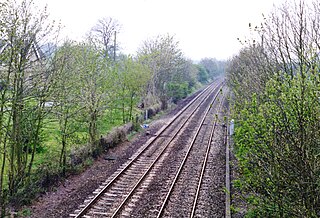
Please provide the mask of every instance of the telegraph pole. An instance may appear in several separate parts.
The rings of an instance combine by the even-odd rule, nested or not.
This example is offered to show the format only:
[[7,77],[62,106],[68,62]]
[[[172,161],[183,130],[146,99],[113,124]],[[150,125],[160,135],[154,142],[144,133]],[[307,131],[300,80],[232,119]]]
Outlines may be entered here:
[[117,33],[115,30],[114,35],[114,55],[113,53],[114,59],[114,63],[116,59],[116,33]]

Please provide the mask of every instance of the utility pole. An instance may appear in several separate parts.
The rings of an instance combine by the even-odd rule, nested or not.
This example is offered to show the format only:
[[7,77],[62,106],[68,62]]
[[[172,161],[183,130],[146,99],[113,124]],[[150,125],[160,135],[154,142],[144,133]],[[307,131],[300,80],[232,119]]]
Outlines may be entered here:
[[113,53],[114,59],[114,63],[116,59],[116,33],[117,33],[115,30],[114,35],[114,55]]

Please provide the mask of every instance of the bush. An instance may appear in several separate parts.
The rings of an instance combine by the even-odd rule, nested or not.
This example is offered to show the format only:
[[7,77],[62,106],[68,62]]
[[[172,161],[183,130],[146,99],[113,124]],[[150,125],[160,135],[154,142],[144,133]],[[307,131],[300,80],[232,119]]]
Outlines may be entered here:
[[265,92],[260,96],[253,95],[252,100],[239,110],[238,123],[235,133],[235,144],[237,156],[239,160],[242,173],[242,185],[246,191],[245,196],[252,208],[247,216],[260,217],[318,217],[320,213],[320,161],[319,157],[320,151],[320,83],[319,74],[308,73],[291,77],[285,75],[277,76],[268,82]]
[[133,127],[132,123],[129,123],[125,125],[120,127],[117,127],[111,130],[109,134],[105,137],[101,137],[100,142],[100,147],[101,145],[103,149],[107,149],[111,147],[113,147],[120,143],[125,141],[126,139],[127,134],[131,131]]
[[184,98],[188,95],[190,91],[187,82],[182,82],[184,83],[169,83],[168,85],[169,95],[172,99],[172,100],[175,104],[180,100]]

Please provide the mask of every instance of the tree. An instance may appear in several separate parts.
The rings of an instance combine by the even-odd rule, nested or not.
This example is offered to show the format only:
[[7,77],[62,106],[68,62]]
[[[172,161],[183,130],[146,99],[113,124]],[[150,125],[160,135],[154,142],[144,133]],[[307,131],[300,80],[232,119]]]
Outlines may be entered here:
[[207,70],[202,66],[201,65],[197,65],[198,71],[198,73],[197,78],[199,82],[204,83],[208,82],[209,78]]
[[[178,42],[176,42],[172,36],[168,35],[164,36],[159,36],[153,39],[144,41],[143,46],[138,50],[138,55],[141,60],[143,59],[143,63],[147,65],[151,69],[152,73],[151,80],[148,86],[148,94],[159,98],[163,109],[167,109],[167,103],[169,98],[168,93],[168,83],[172,80],[173,76],[179,72],[183,67],[184,62],[184,58],[182,53],[178,46]],[[149,102],[145,102],[146,106]]]
[[316,217],[320,216],[319,181],[320,166],[318,157],[320,149],[319,138],[320,133],[319,120],[319,64],[319,50],[318,41],[319,25],[314,23],[320,19],[318,3],[307,5],[303,0],[292,4],[287,3],[274,10],[270,16],[266,17],[262,25],[253,29],[257,37],[248,41],[245,48],[231,61],[228,70],[228,79],[235,97],[233,117],[238,121],[234,140],[242,174],[241,180],[241,186],[250,207],[250,215],[257,217]]
[[226,65],[226,61],[220,61],[214,58],[204,58],[200,61],[199,65],[203,67],[207,72],[208,75],[211,80],[216,77],[221,75],[224,74]]
[[175,103],[184,98],[190,93],[196,84],[197,76],[197,69],[191,60],[184,60],[184,61],[181,65],[181,69],[178,70],[172,77],[171,81],[168,81],[168,95],[172,100]]
[[81,105],[84,109],[83,114],[88,125],[89,143],[96,147],[99,134],[98,131],[97,121],[107,107],[108,97],[109,99],[110,95],[108,91],[112,90],[113,80],[113,76],[115,69],[107,58],[102,57],[98,50],[97,50],[90,44],[83,43],[79,45],[79,47],[77,50],[77,68],[76,68],[78,72],[77,76],[77,80],[80,81],[80,89],[78,94],[81,99]]
[[[50,69],[47,64],[46,54],[41,51],[41,46],[45,41],[49,39],[54,27],[52,22],[48,20],[48,15],[45,8],[36,15],[33,13],[34,5],[32,1],[24,0],[19,3],[9,0],[1,4],[0,41],[1,39],[1,60],[0,79],[2,84],[1,91],[0,120],[0,143],[2,155],[2,161],[0,181],[0,196],[2,208],[2,215],[4,215],[5,203],[6,196],[4,190],[8,190],[8,194],[12,199],[17,194],[18,189],[31,184],[29,180],[35,155],[36,149],[40,145],[41,139],[40,135],[43,120],[46,114],[44,106],[51,88],[52,75]],[[3,175],[6,169],[8,176]],[[7,188],[3,184],[8,184]]]
[[63,175],[67,174],[66,173],[67,159],[67,149],[69,142],[73,135],[78,129],[77,121],[79,114],[83,108],[80,105],[80,99],[79,95],[80,85],[79,87],[80,82],[77,76],[76,66],[77,58],[77,49],[79,49],[76,44],[69,41],[66,41],[55,53],[53,62],[55,73],[54,81],[55,79],[52,95],[51,93],[53,104],[53,110],[52,111],[59,123],[59,132],[61,147],[59,162]]
[[[140,97],[143,93],[150,78],[150,71],[148,67],[144,65],[137,59],[130,56],[123,56],[119,63],[119,70],[117,76],[117,80],[115,88],[119,94],[121,105],[122,110],[123,124],[127,121],[132,121],[133,115],[133,107],[140,101]],[[126,117],[126,110],[128,110],[128,120]]]
[[277,70],[277,66],[272,66],[265,55],[261,46],[255,45],[257,46],[249,46],[241,50],[238,55],[232,58],[228,64],[227,73],[229,84],[233,89],[233,92],[236,97],[238,103],[241,104],[246,101],[251,100],[252,93],[262,93],[264,89],[267,82],[271,77]]
[[200,65],[206,70],[208,75],[209,75],[211,79],[216,76],[218,69],[216,62],[216,60],[211,58],[204,58],[203,60],[202,58],[199,64]]
[[113,58],[114,61],[116,57],[116,51],[119,47],[116,41],[116,34],[118,34],[120,30],[120,25],[118,21],[110,17],[106,17],[101,19],[97,21],[97,23],[91,30],[89,34],[89,38],[90,40],[97,48],[102,50],[104,57]]
[[303,75],[311,78],[306,80],[299,74],[291,79],[289,75],[276,76],[268,82],[264,92],[258,97],[265,100],[259,100],[255,97],[238,111],[239,115],[238,121],[242,128],[236,128],[235,140],[237,152],[244,179],[242,184],[246,191],[246,196],[253,204],[253,213],[258,217],[318,217],[320,210],[319,176],[320,168],[318,156],[320,149],[319,139],[320,133],[320,102],[316,93],[319,92],[319,78],[310,73]]

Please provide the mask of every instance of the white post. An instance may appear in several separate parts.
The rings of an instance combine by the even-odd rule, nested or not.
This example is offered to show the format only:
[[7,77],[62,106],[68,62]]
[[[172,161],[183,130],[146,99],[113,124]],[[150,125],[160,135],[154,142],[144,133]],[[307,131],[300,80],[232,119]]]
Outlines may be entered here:
[[234,133],[234,122],[233,118],[230,122],[230,135],[231,137]]
[[149,119],[148,118],[148,110],[146,110],[145,115],[145,120]]

